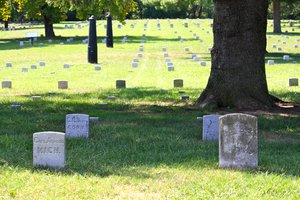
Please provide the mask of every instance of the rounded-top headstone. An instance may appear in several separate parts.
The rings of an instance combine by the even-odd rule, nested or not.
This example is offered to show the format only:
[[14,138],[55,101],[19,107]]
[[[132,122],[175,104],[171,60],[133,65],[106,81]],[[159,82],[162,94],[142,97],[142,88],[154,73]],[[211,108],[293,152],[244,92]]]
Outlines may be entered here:
[[48,131],[46,132],[38,132],[33,134],[33,165],[38,167],[39,166],[45,167],[62,168],[65,166],[66,160],[66,150],[65,133]]
[[219,118],[219,164],[221,168],[235,168],[239,169],[254,168],[258,168],[258,150],[257,127],[257,118],[254,116],[245,114],[237,113],[225,115]]

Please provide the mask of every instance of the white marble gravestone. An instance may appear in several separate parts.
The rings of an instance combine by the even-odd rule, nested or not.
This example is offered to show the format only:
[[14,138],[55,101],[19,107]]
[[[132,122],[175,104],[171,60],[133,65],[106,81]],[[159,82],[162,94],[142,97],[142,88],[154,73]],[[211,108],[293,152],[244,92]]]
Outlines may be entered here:
[[39,64],[39,66],[45,66],[46,63],[44,61],[40,61]]
[[95,66],[95,70],[98,71],[100,71],[101,70],[101,66]]
[[168,71],[174,71],[174,69],[175,71],[174,66],[168,66]]
[[6,67],[12,67],[12,63],[11,62],[7,62],[6,65]]
[[287,60],[285,61],[289,60],[290,56],[289,58],[289,55],[284,55],[283,58],[283,60]]
[[67,114],[66,117],[66,137],[69,138],[88,137],[89,135],[89,115],[83,114]]
[[138,67],[138,63],[137,62],[133,62],[132,65],[133,68],[137,68]]
[[219,119],[220,115],[204,115],[203,118],[203,132],[202,139],[205,141],[218,141],[219,139]]
[[68,89],[68,81],[64,80],[60,80],[59,82],[58,80],[58,89]]
[[12,81],[8,80],[6,81],[2,81],[2,88],[12,88]]
[[31,65],[31,69],[37,69],[37,66],[35,65]]
[[20,45],[21,47],[24,46],[24,41],[20,41]]
[[274,60],[269,60],[267,61],[268,65],[274,65],[275,64]]
[[22,68],[22,72],[26,72],[24,73],[28,72],[28,68]]
[[200,64],[202,66],[206,66],[206,62],[205,61],[201,61]]
[[41,166],[42,167],[64,168],[66,161],[66,150],[65,146],[66,146],[65,134],[66,133],[46,131],[48,132],[38,132],[33,134],[33,165],[37,167]]
[[257,118],[254,116],[245,114],[237,113],[225,115],[219,118],[219,164],[221,168],[235,168],[239,169],[252,168],[258,168],[258,150],[257,127]]

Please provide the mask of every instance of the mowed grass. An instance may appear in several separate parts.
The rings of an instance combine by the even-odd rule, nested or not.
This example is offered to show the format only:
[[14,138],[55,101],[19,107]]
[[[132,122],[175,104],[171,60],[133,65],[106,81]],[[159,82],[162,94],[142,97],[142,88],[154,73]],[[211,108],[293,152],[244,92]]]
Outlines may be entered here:
[[[195,117],[210,113],[192,105],[206,85],[210,71],[210,56],[208,48],[212,47],[212,37],[211,20],[189,20],[189,29],[181,26],[186,20],[171,20],[175,27],[171,29],[167,20],[160,20],[161,30],[157,29],[156,20],[149,20],[148,29],[144,30],[145,20],[128,21],[122,29],[117,28],[118,22],[114,22],[115,48],[106,48],[102,41],[105,35],[104,21],[98,21],[98,58],[102,71],[94,71],[95,64],[87,64],[87,44],[82,44],[82,40],[87,38],[88,24],[81,22],[83,29],[64,29],[65,23],[55,24],[55,34],[61,36],[48,43],[48,39],[40,38],[32,48],[24,37],[26,32],[36,32],[43,34],[42,25],[35,25],[26,29],[9,32],[0,32],[0,80],[12,80],[13,89],[0,89],[0,199],[197,199],[298,199],[300,195],[300,115],[258,115],[259,131],[259,170],[253,171],[222,170],[218,166],[218,144],[201,141],[202,125]],[[32,167],[32,133],[49,130],[64,132],[65,122],[65,114],[82,113],[100,117],[100,122],[90,124],[90,138],[86,139],[67,140],[67,165],[64,170],[36,169]],[[285,100],[300,103],[300,87],[287,87],[288,78],[295,77],[300,78],[299,51],[294,45],[300,37],[299,23],[290,28],[285,20],[283,30],[289,32],[282,35],[267,34],[268,42],[266,60],[273,59],[277,63],[273,66],[266,66],[268,85],[271,93]],[[162,47],[166,47],[175,68],[175,72],[168,72],[163,55]],[[57,80],[69,80],[69,90],[57,90]],[[192,54],[200,55],[200,61],[207,61],[207,67],[202,67],[190,58]],[[115,89],[116,79],[126,79],[127,89]],[[177,78],[184,79],[184,88],[174,89],[172,81]],[[144,53],[137,68],[132,68],[131,63],[138,53]],[[45,61],[47,66],[32,70],[29,66],[40,61]],[[185,91],[185,95],[190,95],[190,101],[181,101],[180,91]],[[21,104],[23,109],[15,111],[10,108],[11,104]],[[42,95],[41,101],[33,101],[31,95]],[[5,62],[13,62],[13,68],[5,68]],[[272,43],[282,47],[282,51],[272,48]],[[111,101],[106,98],[113,95],[117,97],[117,101]],[[68,69],[62,68],[65,62],[73,65]],[[290,55],[290,61],[283,61],[283,55]],[[128,41],[122,44],[121,39],[128,34]],[[30,68],[28,73],[20,72],[23,67]],[[25,41],[25,47],[19,47],[19,40]],[[144,45],[144,52],[139,52],[139,45]],[[71,37],[75,39],[70,44],[65,40]],[[143,33],[146,37],[146,43],[141,43]],[[204,42],[195,39],[195,32]],[[184,39],[182,44],[178,39],[179,35]],[[184,51],[184,47],[190,47],[190,52]],[[135,29],[130,28],[130,24],[135,24]],[[200,23],[199,29],[193,23]],[[47,94],[54,90],[55,95]],[[38,46],[42,41],[45,46]]]

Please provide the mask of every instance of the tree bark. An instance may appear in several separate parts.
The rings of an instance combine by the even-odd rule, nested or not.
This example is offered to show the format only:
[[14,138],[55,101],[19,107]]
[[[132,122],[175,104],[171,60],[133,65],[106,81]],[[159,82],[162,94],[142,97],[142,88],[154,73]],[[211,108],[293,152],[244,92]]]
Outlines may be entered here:
[[214,0],[215,10],[213,30],[214,34],[214,45],[211,52],[212,60],[211,72],[208,83],[206,88],[197,101],[198,105],[203,108],[207,108],[211,109],[221,107],[229,107],[241,109],[266,109],[275,105],[268,91],[265,70],[265,58],[267,17],[268,0]]
[[281,13],[280,0],[273,0],[273,21],[274,25],[273,30],[274,33],[281,33]]
[[48,37],[55,37],[55,33],[54,32],[52,20],[45,15],[44,16],[44,20],[45,32],[45,36]]
[[8,29],[8,21],[4,21],[4,27],[7,31]]

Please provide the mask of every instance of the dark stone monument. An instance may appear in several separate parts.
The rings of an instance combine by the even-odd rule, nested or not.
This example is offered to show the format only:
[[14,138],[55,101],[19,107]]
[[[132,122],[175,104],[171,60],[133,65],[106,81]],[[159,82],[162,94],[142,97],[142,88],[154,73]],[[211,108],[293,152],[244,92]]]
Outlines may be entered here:
[[93,15],[88,19],[90,20],[89,25],[89,30],[88,47],[88,62],[91,63],[98,63],[97,42],[96,25],[96,21]]
[[110,14],[109,14],[106,16],[107,20],[107,27],[106,32],[107,30],[106,37],[106,46],[110,48],[113,48],[113,34],[112,23],[112,19]]

